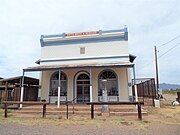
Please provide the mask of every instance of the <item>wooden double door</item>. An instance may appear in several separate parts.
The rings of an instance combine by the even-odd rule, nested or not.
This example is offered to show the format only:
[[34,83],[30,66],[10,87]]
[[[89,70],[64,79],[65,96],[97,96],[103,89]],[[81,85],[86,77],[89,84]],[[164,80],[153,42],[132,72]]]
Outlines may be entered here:
[[77,102],[80,103],[85,103],[90,101],[90,79],[88,75],[84,73],[82,74],[80,74],[77,78],[76,84],[77,88]]

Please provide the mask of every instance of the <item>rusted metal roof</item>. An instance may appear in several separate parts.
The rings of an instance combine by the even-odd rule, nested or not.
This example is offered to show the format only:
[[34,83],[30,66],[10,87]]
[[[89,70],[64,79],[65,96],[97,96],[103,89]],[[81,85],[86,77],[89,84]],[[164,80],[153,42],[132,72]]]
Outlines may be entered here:
[[[0,82],[5,82],[16,83],[20,83],[20,79],[22,79],[22,76],[17,76],[15,77],[8,78],[2,79],[1,78]],[[25,76],[24,78],[25,80],[24,79],[25,83],[30,84],[39,84],[39,79],[28,77]]]
[[104,67],[117,68],[115,67],[122,68],[129,68],[134,66],[134,63],[130,63],[131,62],[127,63],[95,63],[83,64],[79,64],[63,65],[40,65],[42,66],[29,67],[25,69],[22,70],[27,71],[37,71],[50,70],[65,69],[83,68],[95,68]]

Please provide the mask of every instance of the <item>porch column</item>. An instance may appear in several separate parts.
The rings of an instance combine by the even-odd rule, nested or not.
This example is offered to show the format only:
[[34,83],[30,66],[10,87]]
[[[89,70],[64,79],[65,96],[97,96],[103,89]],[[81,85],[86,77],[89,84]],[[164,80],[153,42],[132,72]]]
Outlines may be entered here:
[[[22,84],[21,82],[21,89],[20,102],[23,102],[24,92],[24,77],[25,71],[23,70],[22,82],[21,80]],[[20,108],[22,108],[22,104],[20,104]]]
[[38,89],[38,101],[41,101],[41,94],[43,83],[43,71],[41,71],[40,74],[39,84],[40,86]]
[[138,102],[137,87],[136,82],[136,81],[135,68],[135,64],[133,67],[134,82],[134,86],[135,94],[135,101]]
[[61,86],[60,88],[61,80],[61,69],[59,69],[59,79],[58,92],[58,101],[57,105],[58,109],[60,106],[60,96]]
[[92,94],[92,68],[90,68],[90,102],[92,102],[92,97],[93,99]]

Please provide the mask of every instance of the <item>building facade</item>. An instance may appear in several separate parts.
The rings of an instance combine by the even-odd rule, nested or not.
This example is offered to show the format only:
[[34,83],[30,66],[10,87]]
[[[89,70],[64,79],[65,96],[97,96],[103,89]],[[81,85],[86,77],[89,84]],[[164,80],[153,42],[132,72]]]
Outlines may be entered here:
[[[39,98],[47,101],[51,103],[55,103],[59,104],[64,101],[73,101],[77,103],[96,102],[102,101],[102,97],[105,89],[107,91],[108,101],[128,101],[132,95],[131,80],[130,73],[131,69],[134,69],[134,62],[135,56],[129,54],[128,47],[128,32],[126,27],[118,30],[96,31],[86,32],[72,33],[66,34],[66,33],[54,35],[42,35],[40,40],[41,42],[41,58],[36,63],[40,65],[36,67],[30,67],[23,70],[23,72],[40,71],[41,73],[40,81]],[[134,72],[134,78],[135,76],[135,69]]]

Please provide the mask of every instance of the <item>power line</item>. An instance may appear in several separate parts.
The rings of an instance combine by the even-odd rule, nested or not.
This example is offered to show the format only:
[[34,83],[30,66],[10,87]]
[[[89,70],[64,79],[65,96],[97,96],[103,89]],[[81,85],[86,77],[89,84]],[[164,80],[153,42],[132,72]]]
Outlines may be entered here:
[[166,45],[171,42],[180,37],[180,35],[179,35],[174,38],[165,43],[161,45],[157,46],[157,48],[159,48]]
[[[158,59],[165,55],[166,54],[179,45],[180,45],[180,42],[176,44],[164,53],[157,58]],[[156,60],[154,59],[152,60],[143,66],[145,67],[149,65],[150,64]]]
[[172,47],[164,53],[158,57],[158,59],[165,55],[166,54],[179,45],[180,45],[180,42],[178,43]]

